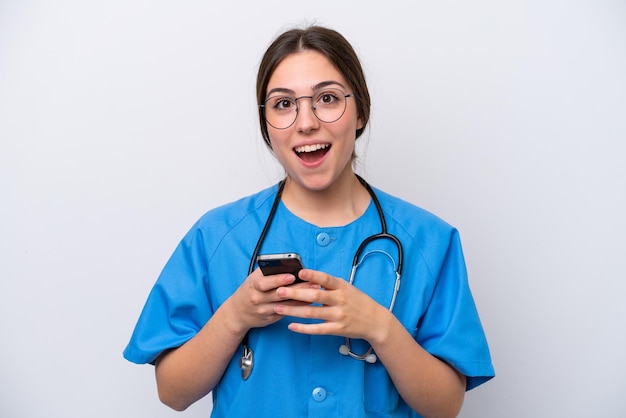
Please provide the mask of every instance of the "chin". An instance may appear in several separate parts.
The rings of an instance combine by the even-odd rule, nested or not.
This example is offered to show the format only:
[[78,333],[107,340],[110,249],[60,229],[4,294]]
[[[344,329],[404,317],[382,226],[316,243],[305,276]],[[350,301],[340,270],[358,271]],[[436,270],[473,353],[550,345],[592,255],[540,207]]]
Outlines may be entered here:
[[325,176],[305,176],[301,177],[297,176],[291,176],[290,174],[289,178],[301,188],[305,189],[309,191],[317,192],[321,192],[326,190],[333,184],[333,180]]

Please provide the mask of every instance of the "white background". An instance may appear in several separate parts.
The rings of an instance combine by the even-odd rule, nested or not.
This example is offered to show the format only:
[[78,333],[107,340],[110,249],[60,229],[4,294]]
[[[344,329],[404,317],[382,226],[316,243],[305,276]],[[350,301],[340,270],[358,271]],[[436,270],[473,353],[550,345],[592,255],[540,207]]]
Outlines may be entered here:
[[182,235],[204,211],[275,183],[281,173],[263,145],[257,126],[254,91],[257,64],[268,43],[282,30],[305,21],[338,28],[355,46],[366,70],[373,101],[371,125],[360,145],[361,172],[375,185],[434,212],[460,229],[475,298],[490,342],[497,378],[467,394],[462,417],[623,417],[626,412],[626,303],[626,194],[626,4],[623,0],[378,2],[354,1],[277,2],[144,1],[0,0],[0,385],[0,417],[206,417],[211,405],[207,397],[181,415],[158,403],[152,367],[132,365],[120,357],[152,284]]

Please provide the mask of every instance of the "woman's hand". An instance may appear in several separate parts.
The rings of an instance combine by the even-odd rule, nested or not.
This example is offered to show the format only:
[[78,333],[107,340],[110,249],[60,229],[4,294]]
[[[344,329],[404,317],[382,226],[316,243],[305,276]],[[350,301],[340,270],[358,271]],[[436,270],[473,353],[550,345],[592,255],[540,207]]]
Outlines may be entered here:
[[193,403],[207,394],[217,385],[248,329],[270,325],[283,317],[276,312],[277,304],[295,307],[309,304],[306,302],[289,300],[277,293],[276,289],[282,287],[304,289],[312,286],[319,288],[316,284],[303,283],[293,284],[295,280],[294,275],[284,274],[265,276],[258,269],[249,275],[236,291],[221,305],[200,331],[191,339],[181,346],[163,353],[156,361],[156,373],[159,396],[163,403],[177,410],[183,410]]
[[289,329],[296,332],[307,334],[318,334],[333,335],[364,339],[372,342],[383,337],[384,327],[375,325],[378,323],[382,324],[386,317],[390,314],[388,310],[363,292],[343,279],[334,277],[323,272],[305,269],[301,271],[299,277],[310,284],[306,287],[286,286],[279,287],[275,292],[278,298],[284,300],[299,301],[300,304],[275,303],[273,308],[277,314],[305,318],[323,319],[322,323],[311,324],[293,323],[289,325]]
[[295,301],[278,294],[277,289],[285,287],[299,289],[320,288],[315,284],[311,284],[307,282],[294,284],[295,278],[292,274],[278,274],[265,277],[257,267],[246,279],[229,299],[231,317],[239,332],[245,333],[252,328],[264,327],[283,318],[276,310],[277,305],[294,306],[308,305],[307,301]]
[[466,378],[450,366],[427,352],[418,344],[399,321],[384,307],[354,286],[343,280],[318,271],[301,270],[299,277],[321,288],[280,287],[275,291],[279,297],[299,301],[307,305],[293,306],[280,303],[275,304],[275,311],[280,314],[303,318],[313,318],[322,319],[322,323],[311,324],[291,323],[288,328],[298,333],[311,334],[327,334],[367,340],[386,369],[399,393],[409,406],[423,416],[456,416],[462,404],[466,385]]

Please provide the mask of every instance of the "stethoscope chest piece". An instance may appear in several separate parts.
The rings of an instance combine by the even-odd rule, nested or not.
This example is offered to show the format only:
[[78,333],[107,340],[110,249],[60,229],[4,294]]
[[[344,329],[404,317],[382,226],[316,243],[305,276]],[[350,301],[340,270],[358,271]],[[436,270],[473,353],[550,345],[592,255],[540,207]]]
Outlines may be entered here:
[[248,347],[244,345],[244,351],[242,356],[239,361],[239,365],[241,370],[243,380],[247,380],[251,373],[253,368],[254,362],[254,355],[252,350]]

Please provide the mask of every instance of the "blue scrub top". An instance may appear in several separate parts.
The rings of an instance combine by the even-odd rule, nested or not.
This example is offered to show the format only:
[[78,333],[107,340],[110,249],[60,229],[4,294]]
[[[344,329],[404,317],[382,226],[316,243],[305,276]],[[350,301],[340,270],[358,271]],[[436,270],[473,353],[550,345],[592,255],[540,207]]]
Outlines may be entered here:
[[[242,380],[239,365],[240,349],[236,352],[217,387],[213,391],[213,417],[371,417],[418,417],[399,396],[380,361],[371,364],[342,355],[337,351],[344,342],[343,337],[302,335],[289,331],[286,326],[292,321],[303,322],[307,320],[286,317],[273,325],[250,331],[249,343],[255,354],[254,370],[247,381]],[[189,231],[175,250],[150,293],[124,355],[132,363],[152,363],[165,350],[180,346],[197,334],[217,309],[246,279],[251,256],[277,192],[277,185],[256,194],[209,211]],[[386,219],[388,232],[398,237],[404,247],[404,264],[401,284],[393,313],[423,348],[467,376],[468,390],[492,378],[494,374],[488,346],[470,290],[458,231],[429,212],[375,189]],[[362,216],[344,227],[320,228],[293,215],[281,202],[259,253],[299,252],[306,268],[323,271],[348,280],[355,251],[364,239],[381,231],[380,221],[373,201]],[[357,270],[354,284],[387,308],[390,304],[395,279],[396,247],[388,240],[376,240],[365,248],[366,259]],[[352,340],[353,352],[362,353],[369,347],[364,341]]]

